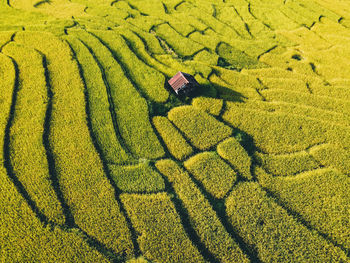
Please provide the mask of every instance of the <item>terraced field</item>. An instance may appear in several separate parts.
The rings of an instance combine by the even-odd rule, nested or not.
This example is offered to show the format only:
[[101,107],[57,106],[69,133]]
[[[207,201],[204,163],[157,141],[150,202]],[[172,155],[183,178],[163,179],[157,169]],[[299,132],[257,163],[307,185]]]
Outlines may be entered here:
[[[338,0],[115,0],[0,0],[0,262],[317,262],[350,262],[350,2]],[[177,98],[166,83],[178,70],[193,74],[201,85],[194,98]]]

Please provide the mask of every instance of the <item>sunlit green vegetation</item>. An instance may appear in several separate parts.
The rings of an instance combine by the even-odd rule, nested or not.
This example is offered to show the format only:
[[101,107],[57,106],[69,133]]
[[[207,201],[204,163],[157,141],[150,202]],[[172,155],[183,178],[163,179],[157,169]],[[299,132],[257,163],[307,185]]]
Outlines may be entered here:
[[135,165],[126,166],[122,166],[112,165],[111,168],[112,177],[120,190],[131,193],[136,193],[155,192],[163,190],[165,186],[162,177],[151,167],[149,163],[146,162]]
[[318,161],[323,165],[329,167],[335,168],[342,172],[342,173],[349,174],[350,172],[350,152],[348,148],[343,148],[342,145],[338,145],[340,146],[330,144],[326,144],[324,145],[316,146],[310,150],[310,154]]
[[130,216],[132,222],[136,230],[140,233],[138,239],[141,249],[146,258],[153,260],[160,260],[163,262],[206,262],[196,248],[191,242],[185,231],[178,214],[169,196],[165,193],[158,193],[160,194],[146,195],[122,194],[121,198]]
[[[76,223],[89,234],[101,241],[118,253],[124,251],[131,252],[132,246],[127,226],[114,195],[114,191],[103,171],[102,163],[93,145],[86,122],[86,117],[83,85],[77,64],[72,58],[68,45],[54,36],[44,33],[22,33],[16,35],[15,41],[34,48],[42,52],[47,57],[47,69],[49,73],[50,80],[49,84],[53,93],[53,108],[50,123],[51,125],[49,143],[53,151],[58,179],[61,186],[63,194],[67,201],[68,205],[73,207],[72,213]],[[119,242],[114,242],[117,235]],[[112,236],[110,230],[115,229]]]
[[194,107],[205,111],[213,115],[218,116],[220,113],[223,107],[223,100],[214,98],[203,97],[193,98],[192,104]]
[[252,176],[250,171],[251,165],[251,159],[247,152],[245,150],[238,141],[234,138],[228,138],[228,139],[219,144],[218,143],[217,150],[218,154],[224,159],[228,161],[244,178],[248,179],[252,179]]
[[198,188],[187,173],[182,169],[172,160],[161,160],[155,164],[160,172],[165,175],[172,184],[178,197],[181,199],[191,219],[192,224],[198,234],[201,238],[201,240],[213,254],[223,262],[248,262],[247,258],[238,247],[238,246],[227,232],[210,205],[207,199],[203,196]]
[[[57,261],[64,262],[80,261],[82,262],[92,260],[98,262],[109,262],[99,252],[92,248],[85,242],[83,234],[78,229],[66,230],[55,228],[45,227],[28,204],[28,201],[19,193],[18,189],[19,185],[15,185],[13,180],[9,175],[9,171],[3,166],[5,155],[1,153],[0,158],[1,162],[0,167],[0,197],[2,201],[0,203],[0,238],[1,242],[0,246],[1,256],[2,260],[9,262],[26,262],[34,260],[44,262],[53,262]],[[14,65],[9,58],[0,53],[0,74],[4,77],[0,83],[0,149],[4,148],[5,129],[10,112],[10,108],[13,88],[15,83],[15,70]]]
[[341,173],[331,169],[318,169],[318,170],[302,173],[292,177],[274,177],[261,173],[259,180],[263,186],[267,188],[278,196],[286,206],[300,214],[307,222],[320,232],[325,234],[338,243],[349,249],[350,247],[348,228],[350,227],[350,223],[348,217],[350,209],[349,200],[349,191],[350,181],[349,177]]
[[38,52],[13,43],[11,43],[3,49],[3,53],[12,58],[15,62],[18,68],[19,74],[18,78],[19,84],[16,100],[15,115],[13,123],[10,132],[11,142],[10,140],[12,166],[16,175],[26,188],[28,192],[33,198],[42,212],[46,214],[50,220],[63,224],[63,217],[62,210],[51,183],[45,149],[43,143],[42,135],[44,132],[44,125],[46,112],[47,94],[47,90],[43,65],[43,58]]
[[192,147],[190,146],[179,132],[173,125],[166,117],[159,116],[155,116],[152,120],[155,127],[165,143],[169,151],[176,159],[181,160],[190,155],[193,151]]
[[291,216],[270,197],[265,193],[257,183],[242,183],[232,191],[226,202],[226,206],[227,214],[231,223],[238,231],[246,242],[256,248],[258,256],[263,262],[279,262],[283,261],[298,262],[315,262],[320,261],[324,262],[329,261],[341,262],[347,260],[343,251],[328,242],[316,233],[311,231]]
[[265,169],[269,173],[274,175],[285,176],[294,175],[301,172],[315,169],[319,167],[318,163],[311,155],[306,152],[302,151],[303,152],[299,152],[290,154],[278,155],[271,155],[260,153],[256,153],[255,158],[256,156],[257,162],[261,163],[261,167]]
[[[337,0],[161,0],[142,1],[138,0],[1,0],[0,8],[0,261],[9,262],[293,262],[350,262],[349,190],[350,156],[350,47],[350,2]],[[191,96],[177,96],[167,82],[179,71],[192,74],[200,85]]]
[[168,93],[163,87],[165,80],[164,76],[158,71],[148,66],[133,53],[128,47],[127,43],[121,36],[116,34],[103,31],[92,31],[92,33],[101,39],[103,43],[107,44],[108,46],[113,52],[118,59],[120,64],[124,66],[123,69],[139,89],[150,99],[159,102],[165,102],[168,97]]
[[105,72],[107,81],[110,88],[110,94],[112,98],[112,105],[110,105],[115,112],[121,137],[124,139],[126,144],[131,152],[143,158],[156,158],[162,156],[164,152],[149,122],[148,111],[148,107],[145,99],[141,97],[135,88],[125,75],[123,70],[114,58],[108,48],[104,45],[94,36],[85,32],[79,31],[73,31],[72,34],[76,36],[84,42],[94,53]]
[[87,90],[87,94],[89,101],[87,102],[89,106],[93,131],[106,159],[110,162],[117,163],[129,161],[130,157],[123,148],[118,140],[117,133],[114,128],[112,114],[108,99],[108,95],[103,77],[103,69],[100,69],[98,63],[94,59],[93,54],[90,53],[88,48],[76,38],[72,37],[68,39],[69,43],[74,51],[78,60],[79,61]]
[[206,190],[210,193],[216,198],[223,198],[226,194],[232,187],[237,178],[237,175],[235,171],[231,169],[231,167],[223,161],[217,153],[213,152],[204,152],[196,155],[184,162],[184,166],[193,174],[195,178],[201,182]]
[[168,114],[168,118],[185,134],[185,136],[189,139],[190,143],[199,149],[204,150],[208,149],[227,137],[231,135],[232,131],[231,128],[216,120],[216,119],[205,112],[197,109],[191,106],[183,106],[172,109]]

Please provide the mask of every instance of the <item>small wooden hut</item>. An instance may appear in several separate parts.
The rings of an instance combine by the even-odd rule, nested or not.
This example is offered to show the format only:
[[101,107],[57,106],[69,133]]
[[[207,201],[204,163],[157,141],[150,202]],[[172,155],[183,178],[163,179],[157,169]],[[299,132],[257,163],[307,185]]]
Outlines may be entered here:
[[168,81],[169,84],[173,89],[177,95],[188,95],[194,91],[199,85],[198,83],[192,75],[182,72],[179,71],[177,74]]

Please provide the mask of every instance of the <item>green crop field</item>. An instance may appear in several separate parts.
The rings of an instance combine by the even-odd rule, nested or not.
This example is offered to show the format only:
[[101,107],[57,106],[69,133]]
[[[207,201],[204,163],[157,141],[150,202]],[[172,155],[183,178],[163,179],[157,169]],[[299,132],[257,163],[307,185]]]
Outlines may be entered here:
[[[162,263],[193,262],[224,263],[267,262],[350,262],[350,1],[341,0],[46,0],[0,0],[0,262],[91,262]],[[177,96],[167,81],[179,71],[192,74],[200,85],[191,97]]]

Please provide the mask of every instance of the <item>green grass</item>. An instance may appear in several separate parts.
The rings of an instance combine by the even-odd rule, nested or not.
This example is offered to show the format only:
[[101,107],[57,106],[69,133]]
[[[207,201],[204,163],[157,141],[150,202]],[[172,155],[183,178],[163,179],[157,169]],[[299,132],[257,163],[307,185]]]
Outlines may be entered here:
[[17,64],[19,73],[18,80],[19,84],[14,115],[14,120],[10,132],[11,160],[14,172],[37,204],[41,211],[52,221],[60,224],[64,224],[63,212],[52,185],[48,166],[48,162],[42,136],[44,132],[44,126],[46,111],[47,99],[47,90],[43,65],[43,58],[38,52],[10,42],[3,50],[4,53],[13,59]]
[[308,153],[303,151],[295,153],[282,155],[271,155],[260,153],[256,153],[256,157],[257,161],[261,164],[261,167],[271,174],[279,176],[289,176],[297,174],[302,172],[311,170],[319,168],[319,163]]
[[75,35],[87,45],[91,48],[105,71],[107,81],[110,88],[110,92],[114,107],[120,134],[131,152],[135,155],[142,158],[157,158],[163,156],[164,152],[149,122],[148,107],[145,99],[141,97],[132,84],[124,74],[123,70],[119,64],[114,59],[108,48],[101,44],[101,43],[98,39],[87,33],[80,31],[73,31],[72,34]]
[[325,166],[334,168],[345,174],[349,174],[350,172],[350,152],[348,148],[343,148],[343,146],[342,145],[338,145],[326,144],[327,145],[323,145],[317,146],[315,147],[310,150],[310,154],[319,162],[323,165]]
[[170,26],[167,24],[161,24],[154,29],[156,33],[160,38],[165,39],[168,44],[176,53],[178,55],[181,57],[187,57],[192,55],[203,48],[203,46],[189,39],[185,38],[182,36]]
[[105,157],[108,162],[119,163],[123,163],[128,162],[131,158],[123,147],[119,141],[113,125],[112,113],[110,111],[110,105],[108,100],[108,96],[101,70],[86,46],[75,37],[68,38],[69,43],[74,51],[81,67],[85,82],[89,101],[88,100],[90,111],[93,131],[96,136]]
[[[3,164],[4,156],[2,151],[0,158],[1,162],[0,167],[0,196],[1,200],[0,207],[0,241],[1,260],[9,262],[27,262],[32,260],[50,262],[61,261],[59,262],[85,261],[92,260],[98,262],[109,262],[99,252],[87,245],[81,232],[76,229],[66,230],[59,228],[51,228],[48,226],[44,226],[15,186]],[[0,85],[0,89],[7,92],[0,92],[0,148],[3,149],[4,145],[5,130],[10,112],[12,93],[15,82],[15,70],[14,65],[10,59],[4,55],[0,53],[0,73],[3,77]],[[35,58],[38,58],[38,53],[30,52]],[[12,49],[16,50],[13,44]],[[26,71],[30,70],[30,66]]]
[[348,230],[350,226],[348,218],[349,206],[349,196],[348,191],[350,183],[349,177],[335,170],[329,169],[320,169],[318,170],[302,173],[292,177],[272,177],[262,173],[259,179],[262,185],[277,195],[284,204],[294,210],[315,229],[326,235],[339,244],[348,249],[350,248],[349,235]]
[[147,195],[125,194],[121,195],[121,199],[124,204],[134,226],[139,235],[138,240],[141,250],[146,258],[153,260],[161,260],[161,262],[206,262],[201,255],[191,242],[186,233],[181,223],[181,221],[169,196],[165,193],[158,193],[160,194]]
[[229,162],[245,179],[251,180],[252,176],[250,171],[252,162],[250,157],[248,154],[239,142],[234,138],[229,138],[217,145],[217,151],[220,156],[221,157]]
[[192,148],[186,141],[176,128],[173,125],[166,117],[158,116],[152,118],[152,120],[154,125],[158,132],[161,136],[169,151],[176,159],[181,160],[182,160],[187,157],[193,153],[193,149]]
[[168,98],[169,94],[163,87],[165,81],[165,77],[159,72],[151,67],[147,66],[142,60],[139,60],[137,56],[128,48],[127,43],[122,37],[113,33],[98,31],[92,31],[92,33],[102,40],[104,44],[105,42],[113,52],[118,59],[120,64],[124,67],[124,71],[127,72],[131,79],[137,86],[145,95],[149,99],[158,102],[165,102]]
[[219,116],[223,107],[223,100],[214,98],[202,97],[198,97],[193,99],[192,104],[194,107],[207,112],[215,116]]
[[[45,33],[22,33],[16,35],[15,41],[41,51],[47,57],[47,65],[53,96],[50,134],[49,143],[52,149],[58,178],[64,196],[72,210],[72,214],[76,223],[85,231],[114,250],[117,254],[126,253],[130,255],[132,250],[132,245],[129,232],[124,218],[120,211],[119,205],[114,197],[114,191],[103,171],[102,163],[92,143],[86,121],[84,89],[76,62],[72,58],[68,45],[52,35]],[[112,235],[109,229],[115,229]],[[118,236],[118,242],[114,241]]]
[[164,182],[161,176],[146,162],[135,165],[127,166],[119,166],[115,165],[111,166],[112,177],[116,183],[119,189],[128,193],[140,193],[155,192],[164,190],[165,186]]
[[200,237],[202,241],[215,256],[222,262],[248,262],[248,260],[244,254],[223,226],[207,199],[202,195],[200,191],[187,173],[182,169],[172,160],[167,159],[156,162],[157,169],[168,178],[174,188],[176,193],[183,203],[191,219],[192,225]]
[[91,260],[95,262],[110,262],[107,258],[102,255],[95,249],[86,243],[86,238],[79,229],[73,229],[67,230],[56,227],[52,228],[48,226],[44,226],[35,215],[24,199],[19,193],[7,176],[5,170],[1,164],[0,171],[0,177],[1,181],[0,188],[0,197],[2,201],[0,205],[1,212],[0,217],[0,227],[3,231],[0,231],[0,238],[2,241],[0,245],[1,255],[1,259],[10,262],[29,262],[34,260],[38,262],[85,262]]
[[256,249],[258,258],[264,262],[279,262],[283,261],[292,262],[337,262],[348,261],[343,251],[328,242],[316,233],[310,231],[286,212],[283,208],[276,204],[272,198],[268,197],[258,184],[253,183],[243,183],[233,190],[226,202],[226,208],[227,214],[231,223],[238,231],[245,241]]
[[226,138],[232,134],[232,130],[231,128],[216,120],[216,119],[205,112],[197,109],[191,106],[183,106],[172,109],[168,114],[169,120],[173,122],[185,135],[192,145],[201,150],[205,150],[215,145],[222,140]]
[[[338,0],[186,0],[115,1],[95,0],[1,0],[0,5],[0,172],[0,261],[9,262],[319,262],[348,262],[350,258],[348,207],[350,127],[350,62],[350,3]],[[200,85],[197,93],[187,97],[177,97],[166,82],[179,71],[192,74]]]
[[184,165],[188,171],[190,171],[197,180],[201,182],[206,190],[207,191],[216,198],[219,199],[223,198],[228,192],[230,190],[237,179],[237,175],[235,171],[231,169],[229,165],[224,162],[216,152],[204,152],[196,155],[185,161]]

